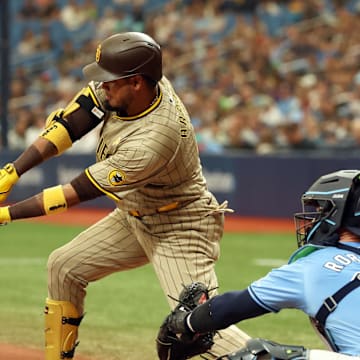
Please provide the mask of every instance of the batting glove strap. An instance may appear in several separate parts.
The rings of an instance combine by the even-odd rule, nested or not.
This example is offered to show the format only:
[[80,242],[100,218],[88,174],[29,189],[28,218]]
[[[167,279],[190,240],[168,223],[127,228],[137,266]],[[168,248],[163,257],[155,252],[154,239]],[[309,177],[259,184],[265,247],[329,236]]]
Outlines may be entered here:
[[0,207],[0,224],[2,225],[7,223],[11,221],[11,218],[9,210],[9,206],[5,207]]
[[13,164],[9,163],[8,163],[1,169],[0,170],[0,202],[2,202],[6,199],[15,183],[18,181],[19,177]]

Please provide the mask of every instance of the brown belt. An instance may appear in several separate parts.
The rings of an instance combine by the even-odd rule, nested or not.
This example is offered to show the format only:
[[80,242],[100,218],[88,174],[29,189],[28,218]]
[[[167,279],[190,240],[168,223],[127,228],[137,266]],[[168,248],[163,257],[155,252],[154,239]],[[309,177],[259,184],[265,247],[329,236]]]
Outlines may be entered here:
[[170,203],[168,204],[155,209],[154,211],[148,214],[142,214],[137,210],[130,210],[128,211],[129,215],[133,216],[134,217],[141,218],[142,216],[151,215],[158,213],[162,213],[171,211],[183,206],[190,202],[181,202],[175,201],[177,202]]

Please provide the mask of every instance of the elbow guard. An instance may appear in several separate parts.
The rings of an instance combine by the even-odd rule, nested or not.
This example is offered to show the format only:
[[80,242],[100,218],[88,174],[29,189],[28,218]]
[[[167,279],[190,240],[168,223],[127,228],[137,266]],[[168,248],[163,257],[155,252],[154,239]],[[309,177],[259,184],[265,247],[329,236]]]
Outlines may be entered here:
[[43,204],[46,215],[62,212],[66,210],[67,210],[67,203],[63,189],[62,185],[59,185],[54,187],[48,188],[43,190]]
[[59,121],[53,121],[50,126],[46,128],[40,136],[40,137],[44,138],[54,144],[57,149],[58,155],[59,155],[72,146],[72,141],[68,131],[64,124]]
[[[88,86],[80,91],[73,99],[65,109],[58,109],[51,113],[46,120],[45,129],[40,136],[46,139],[55,145],[59,155],[72,146],[73,142],[79,139],[88,132],[98,125],[105,115],[105,113],[101,108],[91,88]],[[79,108],[83,111],[78,112]],[[72,116],[76,113],[76,116]]]
[[73,99],[64,110],[63,117],[67,118],[66,117],[80,108],[80,107],[86,111],[88,115],[91,119],[96,125],[104,118],[105,112],[101,109],[98,101],[92,89],[88,86],[82,89],[81,91],[77,93]]

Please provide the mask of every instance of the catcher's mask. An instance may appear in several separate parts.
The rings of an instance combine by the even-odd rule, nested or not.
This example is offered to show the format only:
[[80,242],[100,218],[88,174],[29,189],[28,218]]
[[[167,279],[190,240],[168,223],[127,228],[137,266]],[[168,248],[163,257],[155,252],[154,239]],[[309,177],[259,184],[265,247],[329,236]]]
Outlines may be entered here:
[[139,32],[126,32],[116,34],[109,37],[100,43],[97,48],[95,56],[95,62],[85,66],[83,69],[84,76],[89,81],[107,82],[136,75],[142,75],[156,83],[162,78],[162,55],[160,47],[149,35]]
[[360,170],[342,170],[322,176],[312,184],[308,190],[301,197],[303,212],[294,214],[298,247],[300,247],[309,243],[322,246],[335,246],[339,239],[338,232],[339,228],[344,228],[357,235],[360,236]]

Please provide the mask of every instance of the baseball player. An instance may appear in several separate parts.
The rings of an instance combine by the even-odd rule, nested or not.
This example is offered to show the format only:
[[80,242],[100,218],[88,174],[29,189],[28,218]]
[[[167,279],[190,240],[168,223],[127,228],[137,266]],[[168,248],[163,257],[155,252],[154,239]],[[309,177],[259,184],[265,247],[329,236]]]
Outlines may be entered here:
[[[77,342],[79,325],[84,313],[84,298],[87,285],[112,273],[139,267],[151,262],[171,309],[177,303],[167,295],[179,292],[186,283],[200,281],[215,289],[218,285],[214,265],[219,255],[219,244],[223,231],[224,212],[229,211],[226,201],[221,205],[208,190],[202,171],[193,129],[187,111],[168,80],[162,73],[162,53],[159,45],[147,33],[127,32],[111,36],[98,45],[94,62],[84,67],[83,72],[89,82],[64,109],[55,110],[48,118],[44,130],[36,141],[15,160],[0,170],[0,201],[4,201],[20,176],[33,167],[54,156],[59,156],[101,122],[101,128],[96,154],[96,162],[67,184],[51,187],[28,199],[0,209],[0,223],[6,223],[14,220],[54,214],[80,203],[101,196],[107,196],[115,201],[116,208],[104,218],[78,235],[70,242],[53,252],[48,258],[48,295],[45,308],[45,320],[46,360],[72,359]],[[235,326],[231,326],[216,337],[212,359],[233,350],[244,344],[249,337]]]
[[225,328],[242,320],[287,308],[293,308],[301,310],[309,316],[314,327],[330,350],[307,350],[302,347],[285,346],[264,340],[249,340],[246,348],[220,358],[237,360],[246,359],[260,359],[265,354],[270,354],[272,359],[314,359],[318,360],[351,359],[360,359],[360,313],[358,309],[360,292],[360,170],[343,170],[320,177],[302,196],[303,212],[295,215],[296,229],[299,248],[291,257],[288,264],[273,270],[264,277],[252,283],[246,290],[228,292],[214,297],[190,311],[184,311],[180,307],[167,318],[167,325],[173,333],[201,334]]

